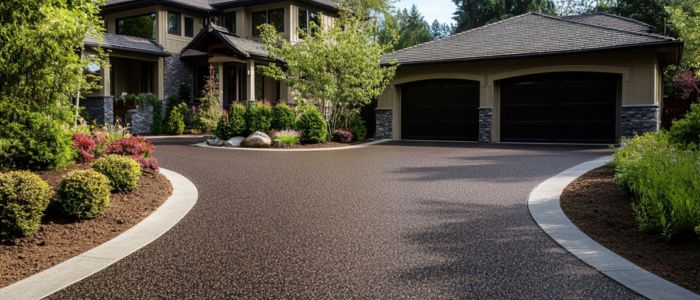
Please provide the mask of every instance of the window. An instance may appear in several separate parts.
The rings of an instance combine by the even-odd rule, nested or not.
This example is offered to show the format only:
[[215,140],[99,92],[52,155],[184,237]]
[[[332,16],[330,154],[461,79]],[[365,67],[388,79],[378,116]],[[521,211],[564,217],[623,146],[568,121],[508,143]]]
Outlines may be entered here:
[[311,23],[317,24],[315,26],[320,26],[319,14],[317,12],[311,11],[305,9],[299,8],[298,20],[299,28],[302,31],[308,33],[311,27]]
[[236,12],[229,12],[231,13],[227,13],[223,14],[222,19],[222,26],[228,29],[230,33],[235,33],[236,31]]
[[188,17],[184,17],[184,24],[185,36],[189,37],[193,37],[194,35],[194,18]]
[[260,32],[258,27],[263,24],[269,24],[273,25],[278,32],[284,32],[284,9],[277,9],[273,10],[253,12],[252,14],[253,36],[259,36]]
[[156,40],[156,17],[154,12],[149,14],[122,18],[116,20],[116,33],[120,35],[124,35],[149,39]]
[[167,20],[168,33],[171,34],[177,35],[181,35],[180,20],[180,14],[179,13],[171,12],[169,10],[168,15],[168,22]]

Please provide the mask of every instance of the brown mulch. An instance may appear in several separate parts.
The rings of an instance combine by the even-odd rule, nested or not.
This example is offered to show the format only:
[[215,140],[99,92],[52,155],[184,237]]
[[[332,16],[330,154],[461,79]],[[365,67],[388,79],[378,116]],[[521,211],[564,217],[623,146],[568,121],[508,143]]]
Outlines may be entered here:
[[566,188],[561,197],[561,206],[564,212],[575,225],[589,236],[614,252],[645,269],[668,280],[695,292],[700,294],[700,239],[692,237],[688,240],[669,244],[658,234],[646,234],[639,231],[631,205],[633,198],[625,192],[620,190],[612,181],[614,171],[612,167],[606,166],[591,171],[573,182]]
[[[99,245],[113,238],[132,227],[149,215],[163,203],[171,194],[172,188],[169,182],[162,174],[146,174],[141,177],[139,187],[127,194],[112,194],[110,198],[110,205],[102,216],[92,220],[80,221],[64,220],[57,216],[51,205],[39,231],[33,236],[9,241],[5,241],[0,244],[0,287],[3,287],[53,266]],[[61,176],[66,173],[78,169],[87,169],[89,165],[76,165],[65,170],[53,172],[42,172],[36,173],[54,187],[57,186]]]

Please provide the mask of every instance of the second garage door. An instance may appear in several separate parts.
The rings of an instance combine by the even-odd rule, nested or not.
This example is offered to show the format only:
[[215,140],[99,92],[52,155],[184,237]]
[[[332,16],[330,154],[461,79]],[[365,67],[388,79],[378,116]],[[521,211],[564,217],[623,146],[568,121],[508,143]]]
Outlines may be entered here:
[[479,83],[474,81],[443,79],[445,80],[431,80],[415,82],[406,84],[401,87],[401,101],[402,139],[433,140],[459,140],[476,141],[478,137],[478,125]]
[[500,83],[501,89],[501,140],[505,142],[550,142],[573,143],[614,143],[616,135],[616,112],[620,75],[600,73],[575,73],[552,73],[521,77],[505,80]]

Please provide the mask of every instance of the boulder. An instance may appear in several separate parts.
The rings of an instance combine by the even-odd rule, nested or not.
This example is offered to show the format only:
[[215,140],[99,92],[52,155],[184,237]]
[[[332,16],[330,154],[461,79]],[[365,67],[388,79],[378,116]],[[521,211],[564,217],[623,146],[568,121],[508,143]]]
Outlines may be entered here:
[[240,147],[243,142],[244,142],[246,138],[238,136],[239,137],[235,137],[231,138],[224,142],[224,146],[229,147]]
[[271,147],[272,143],[271,138],[266,134],[262,132],[256,131],[250,135],[245,139],[244,144],[246,147],[263,148]]
[[206,140],[206,144],[210,146],[221,146],[223,145],[223,141],[220,139],[216,137],[211,138]]

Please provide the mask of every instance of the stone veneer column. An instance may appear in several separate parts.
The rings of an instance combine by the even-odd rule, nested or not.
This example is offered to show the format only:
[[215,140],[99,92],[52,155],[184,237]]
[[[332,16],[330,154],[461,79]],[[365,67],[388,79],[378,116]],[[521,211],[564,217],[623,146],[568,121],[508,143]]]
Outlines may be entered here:
[[492,122],[493,118],[492,113],[492,108],[479,108],[479,142],[484,143],[491,143]]
[[131,133],[141,135],[151,133],[152,129],[153,119],[153,106],[148,106],[135,109],[131,109],[127,111],[127,121],[131,128]]
[[80,100],[80,106],[85,108],[89,121],[94,121],[98,124],[114,124],[114,96],[91,96]]
[[181,56],[176,54],[171,54],[171,56],[164,58],[164,96],[166,100],[171,94],[177,94],[181,85],[186,84],[192,88],[194,80],[193,68],[187,65],[181,60]]
[[376,109],[376,122],[375,139],[393,139],[393,109]]
[[639,135],[650,132],[657,132],[659,129],[659,107],[655,105],[650,105],[648,106],[623,106],[621,112],[620,124],[621,130],[621,135],[625,137],[631,137],[636,134]]

